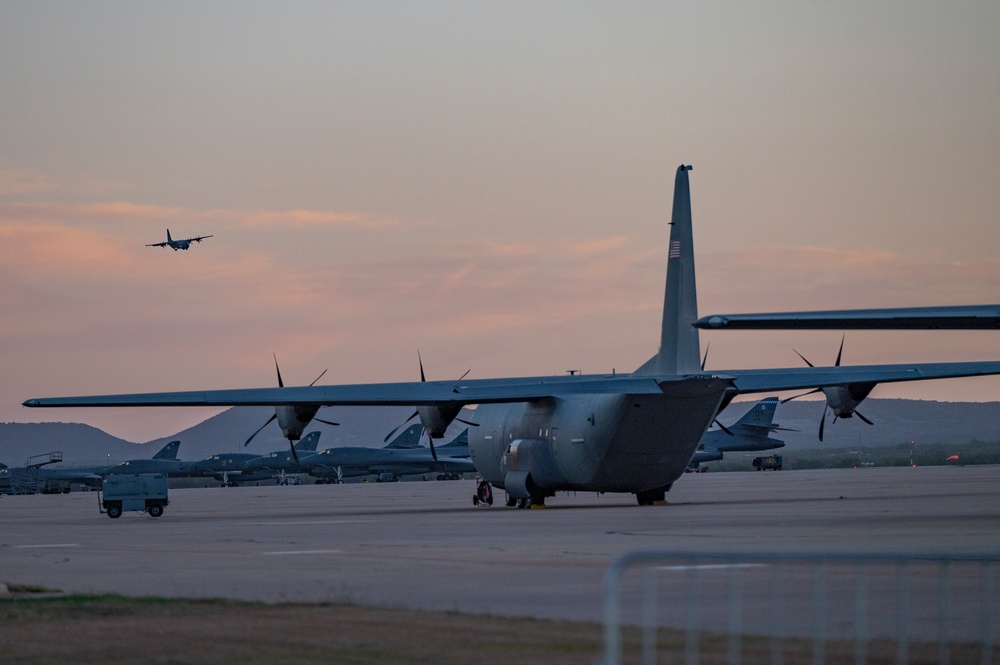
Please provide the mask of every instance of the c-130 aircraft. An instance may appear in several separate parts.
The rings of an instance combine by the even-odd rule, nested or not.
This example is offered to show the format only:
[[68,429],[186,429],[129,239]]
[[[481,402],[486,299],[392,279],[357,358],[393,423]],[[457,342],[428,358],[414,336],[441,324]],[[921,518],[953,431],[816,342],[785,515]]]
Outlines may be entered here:
[[692,166],[682,165],[676,171],[659,352],[631,374],[575,375],[442,381],[244,389],[28,399],[23,405],[30,407],[187,406],[267,406],[312,407],[346,405],[379,406],[416,406],[422,424],[433,438],[441,438],[463,406],[477,404],[477,424],[469,433],[470,454],[479,475],[493,486],[506,490],[508,500],[543,508],[545,499],[562,490],[634,493],[640,506],[663,502],[671,484],[682,475],[715,415],[737,395],[835,386],[849,394],[851,386],[928,379],[1000,374],[1000,361],[787,368],[706,371],[701,368],[697,309],[689,176]]
[[192,242],[200,243],[202,240],[213,237],[213,235],[200,236],[176,240],[171,237],[170,229],[167,229],[167,240],[163,242],[148,244],[144,246],[151,247],[169,247],[175,251],[180,250],[188,250]]

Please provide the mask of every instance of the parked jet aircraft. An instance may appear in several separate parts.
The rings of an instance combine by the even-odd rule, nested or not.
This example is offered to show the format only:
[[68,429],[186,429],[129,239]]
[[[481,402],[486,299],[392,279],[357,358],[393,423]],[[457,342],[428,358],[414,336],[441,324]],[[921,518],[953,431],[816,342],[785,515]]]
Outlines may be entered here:
[[325,482],[335,482],[345,477],[356,477],[368,475],[389,476],[391,480],[404,475],[437,474],[438,480],[458,479],[462,473],[476,473],[476,466],[469,457],[450,457],[440,453],[433,454],[429,448],[394,448],[340,447],[325,450],[303,461],[310,466],[309,473]]
[[184,468],[188,463],[177,459],[177,452],[181,441],[171,441],[161,451],[149,459],[136,459],[128,460],[107,469],[107,475],[124,474],[159,473],[170,475],[185,475]]
[[244,472],[242,465],[248,461],[258,457],[258,454],[244,453],[220,453],[195,462],[189,463],[185,470],[187,475],[193,477],[209,477],[222,482],[224,486],[237,486],[243,483],[270,479],[274,474],[264,473],[250,475]]
[[777,430],[791,431],[774,423],[773,418],[778,402],[778,397],[768,397],[752,406],[738,421],[724,429],[709,430],[702,438],[701,442],[690,462],[689,468],[696,468],[702,463],[723,459],[723,452],[748,451],[759,451],[783,447],[785,442],[769,437],[770,432]]
[[51,468],[43,467],[38,470],[39,479],[50,481],[79,482],[91,485],[99,485],[102,477],[107,475],[119,473],[138,473],[161,472],[157,471],[133,470],[138,469],[147,464],[154,466],[164,461],[168,467],[172,463],[181,464],[177,459],[180,441],[176,440],[168,443],[150,459],[138,458],[129,460],[116,465],[106,465],[81,468]]
[[167,229],[167,240],[163,242],[144,245],[148,247],[169,247],[175,251],[180,250],[188,250],[192,242],[196,242],[200,243],[203,239],[214,237],[213,235],[200,236],[179,240],[173,240],[169,229]]
[[419,444],[423,431],[423,425],[415,424],[409,426],[383,448],[349,446],[327,449],[302,460],[310,475],[318,478],[317,484],[339,482],[345,477],[358,477],[369,475],[401,476],[438,473],[438,480],[456,479],[463,473],[476,471],[470,460],[466,429],[448,444],[439,447],[436,452]]
[[245,472],[254,473],[269,472],[272,477],[277,473],[286,473],[305,472],[308,468],[303,464],[305,456],[311,456],[316,453],[321,432],[315,431],[310,433],[294,444],[291,450],[283,450],[271,452],[246,461],[242,467]]
[[480,476],[515,499],[529,499],[534,507],[559,490],[634,493],[640,505],[662,502],[672,483],[681,476],[717,412],[738,394],[838,386],[849,396],[853,388],[881,383],[993,374],[1000,374],[1000,361],[722,370],[701,370],[696,292],[688,165],[681,165],[676,173],[667,262],[667,274],[659,352],[631,374],[583,375],[399,383],[246,389],[28,399],[27,407],[190,406],[277,405],[317,408],[328,405],[416,406],[421,422],[433,437],[441,437],[464,405],[477,404],[477,426],[469,435],[471,457]]
[[[243,483],[272,480],[277,473],[292,470],[292,460],[290,451],[282,450],[263,455],[247,453],[219,453],[199,461],[187,463],[183,471],[183,475],[196,477],[201,476],[213,478],[222,482],[224,486],[237,486]],[[294,444],[299,454],[308,455],[315,453],[321,433],[313,432]]]

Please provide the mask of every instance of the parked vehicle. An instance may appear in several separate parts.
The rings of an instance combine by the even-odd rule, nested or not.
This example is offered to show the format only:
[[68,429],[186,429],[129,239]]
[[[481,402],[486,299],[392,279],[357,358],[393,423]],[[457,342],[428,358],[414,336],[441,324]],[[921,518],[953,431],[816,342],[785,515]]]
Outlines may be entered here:
[[769,470],[782,470],[782,456],[778,455],[773,455],[771,456],[767,456],[755,457],[752,461],[752,465],[757,471]]
[[162,516],[164,508],[169,504],[167,478],[166,474],[117,474],[104,477],[101,489],[98,495],[100,512],[105,513],[112,519],[119,518],[125,510],[147,512],[153,518]]

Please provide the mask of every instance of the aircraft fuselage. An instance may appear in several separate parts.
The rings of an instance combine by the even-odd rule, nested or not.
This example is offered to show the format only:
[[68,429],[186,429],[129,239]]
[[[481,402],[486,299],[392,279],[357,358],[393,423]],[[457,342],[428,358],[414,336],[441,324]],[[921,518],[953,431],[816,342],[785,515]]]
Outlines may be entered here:
[[530,498],[535,504],[559,490],[641,493],[665,489],[682,474],[717,411],[725,392],[726,381],[707,380],[698,385],[690,385],[680,394],[648,395],[608,394],[555,397],[530,402],[480,405],[475,414],[480,426],[469,431],[470,454],[481,476],[495,486],[503,488],[514,498]]

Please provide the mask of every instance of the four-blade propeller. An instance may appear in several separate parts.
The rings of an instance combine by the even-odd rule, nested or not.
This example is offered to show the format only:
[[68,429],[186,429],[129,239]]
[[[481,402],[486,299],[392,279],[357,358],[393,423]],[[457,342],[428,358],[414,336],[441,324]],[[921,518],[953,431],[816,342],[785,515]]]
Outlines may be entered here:
[[[338,423],[314,417],[321,406],[306,405],[304,406],[275,406],[275,413],[245,441],[244,446],[249,445],[256,435],[272,422],[278,420],[284,434],[289,441],[293,459],[298,464],[299,460],[294,442],[300,438],[303,430],[313,420],[337,427]],[[275,354],[273,353],[279,389],[284,387],[283,381]],[[310,385],[311,386],[324,376],[327,370],[325,369]]]
[[[857,389],[852,390],[852,385],[821,387],[781,400],[782,404],[801,397],[821,392],[825,395],[824,409],[819,425],[818,438],[822,443],[827,412],[832,409],[834,416],[834,424],[839,417],[849,418],[854,415],[869,425],[873,425],[873,422],[857,411],[855,407],[870,391],[874,384],[858,384]],[[843,336],[834,366],[840,367],[841,363],[844,340]],[[805,356],[793,349],[798,356],[810,367],[815,367]],[[836,405],[831,409],[831,403],[833,399],[837,400]]]

